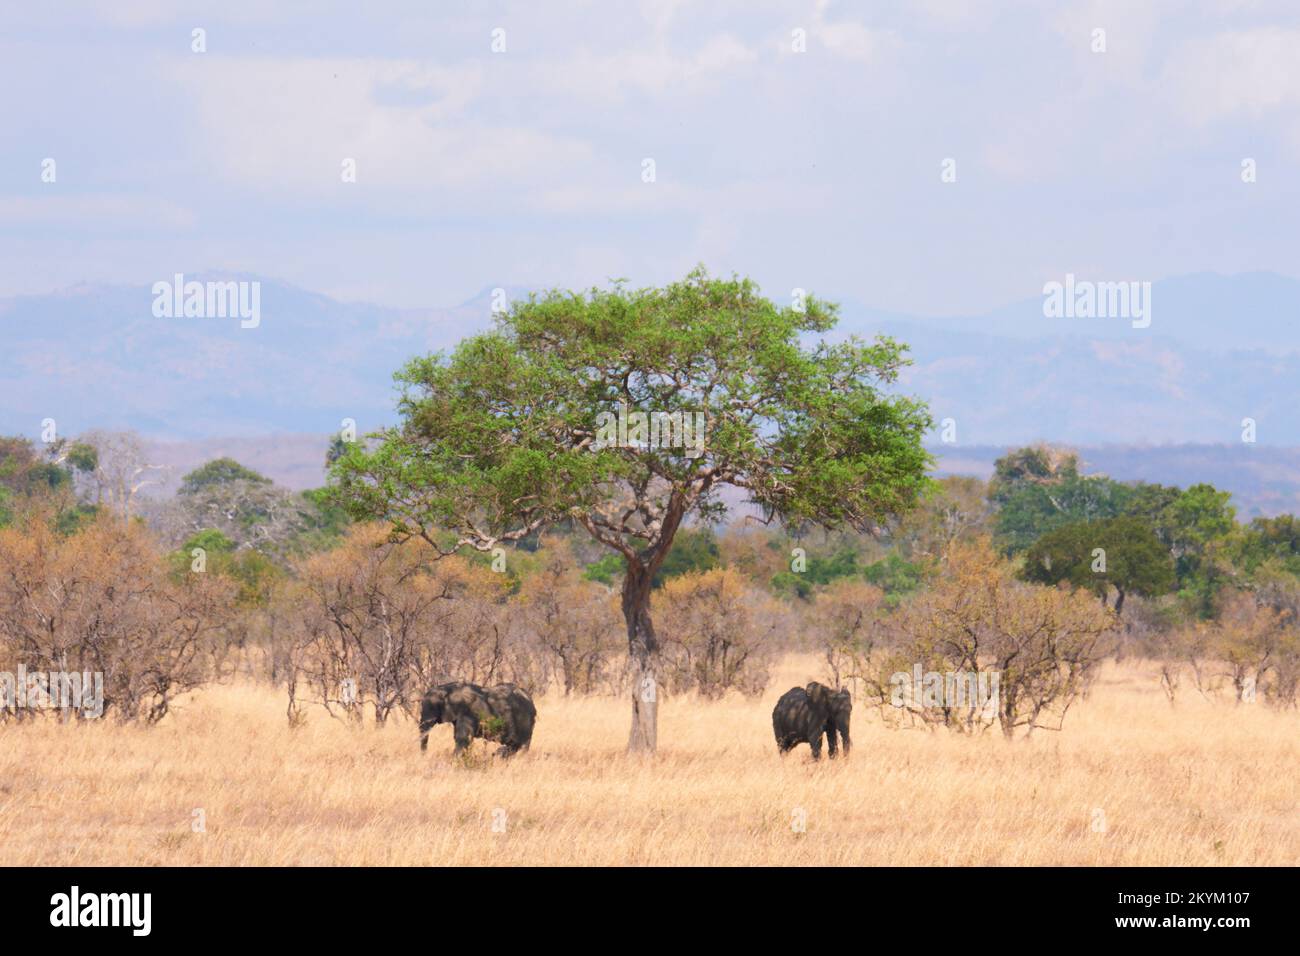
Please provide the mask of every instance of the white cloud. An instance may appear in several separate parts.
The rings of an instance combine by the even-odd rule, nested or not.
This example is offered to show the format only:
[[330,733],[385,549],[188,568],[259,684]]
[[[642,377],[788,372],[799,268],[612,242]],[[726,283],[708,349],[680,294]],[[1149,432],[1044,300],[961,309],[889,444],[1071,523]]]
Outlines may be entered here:
[[738,65],[751,62],[757,58],[755,52],[731,34],[721,34],[712,37],[694,57],[694,61],[687,69],[687,74],[696,73],[706,74],[726,70]]
[[897,36],[891,32],[872,31],[855,22],[845,21],[839,23],[819,25],[814,34],[831,53],[855,60],[869,61],[874,59],[886,50],[896,46],[899,42]]
[[1185,42],[1168,60],[1162,78],[1167,94],[1174,99],[1184,116],[1199,125],[1235,117],[1256,119],[1273,112],[1295,110],[1300,104],[1300,29],[1259,28],[1250,30],[1226,32]]
[[[348,188],[383,193],[401,192],[452,202],[459,198],[438,190],[543,187],[552,184],[564,169],[589,162],[592,150],[579,140],[522,125],[495,125],[469,117],[469,106],[479,102],[485,79],[483,65],[437,68],[410,61],[218,59],[181,61],[172,73],[191,88],[205,147],[220,171],[239,182],[265,190],[317,194]],[[343,159],[356,160],[357,184],[342,183]]]
[[834,54],[855,60],[868,61],[876,59],[882,52],[900,45],[901,41],[897,34],[892,31],[871,30],[855,20],[827,21],[826,12],[830,5],[829,0],[818,0],[815,13],[814,29],[810,32],[825,48]]
[[665,43],[651,47],[613,50],[595,55],[585,50],[535,64],[529,76],[528,90],[534,95],[545,92],[584,101],[608,105],[620,104],[633,94],[660,96],[676,93],[686,95],[696,92],[717,79],[755,62],[758,54],[733,34],[715,34],[693,51],[676,50]]

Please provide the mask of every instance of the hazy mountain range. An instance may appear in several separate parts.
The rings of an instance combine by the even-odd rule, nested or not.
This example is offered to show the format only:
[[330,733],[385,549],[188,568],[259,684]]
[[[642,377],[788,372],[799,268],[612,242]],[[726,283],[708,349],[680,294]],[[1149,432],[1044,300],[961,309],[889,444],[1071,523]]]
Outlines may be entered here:
[[148,287],[80,285],[57,294],[0,300],[4,353],[0,361],[0,431],[36,434],[41,419],[53,417],[64,434],[94,427],[130,427],[155,438],[180,439],[262,435],[277,431],[331,433],[350,417],[362,432],[392,418],[392,373],[413,355],[450,344],[469,330],[487,324],[487,299],[444,309],[408,311],[367,304],[345,303],[256,276],[186,275],[186,279],[260,281],[260,325],[243,329],[238,318],[155,318],[152,312],[153,295]]
[[1241,441],[1243,418],[1254,419],[1259,444],[1300,445],[1300,419],[1291,412],[1300,400],[1300,281],[1265,272],[1226,277],[1206,273],[1153,283],[1151,327],[1138,330],[1128,319],[1045,318],[1041,296],[1016,303],[982,316],[923,319],[845,307],[846,326],[884,331],[911,345],[915,364],[903,377],[907,390],[928,400],[937,419],[954,418],[959,444],[1009,444],[1037,437],[1079,444],[1154,443],[1231,443]]
[[[1226,276],[1204,273],[1152,283],[1150,327],[1135,329],[1127,318],[1046,318],[1041,294],[979,316],[926,317],[883,312],[857,302],[842,301],[840,332],[869,336],[882,331],[910,344],[915,364],[904,374],[902,389],[929,401],[936,420],[953,419],[956,444],[936,444],[948,466],[978,472],[1005,446],[1043,439],[1089,447],[1096,467],[1118,478],[1141,477],[1184,484],[1201,479],[1240,489],[1256,508],[1272,511],[1300,496],[1300,460],[1282,448],[1300,444],[1300,383],[1300,281],[1268,272]],[[93,427],[137,429],[179,461],[218,446],[242,447],[249,464],[299,486],[316,483],[325,436],[350,417],[361,432],[392,420],[392,373],[414,354],[451,345],[460,337],[490,325],[491,289],[454,307],[407,310],[338,301],[263,277],[204,274],[185,278],[261,281],[261,321],[257,328],[241,328],[238,318],[155,318],[149,287],[80,285],[55,294],[0,299],[0,433],[38,434],[43,419],[54,418],[62,435]],[[1257,445],[1241,443],[1244,418],[1255,420]],[[1187,442],[1216,448],[1176,449]]]

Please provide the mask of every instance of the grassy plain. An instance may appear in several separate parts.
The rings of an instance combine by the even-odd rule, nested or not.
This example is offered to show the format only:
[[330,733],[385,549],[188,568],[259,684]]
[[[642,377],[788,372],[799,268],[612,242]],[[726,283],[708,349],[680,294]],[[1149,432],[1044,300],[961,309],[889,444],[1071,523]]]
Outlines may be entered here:
[[623,699],[542,697],[532,751],[506,763],[491,759],[480,741],[468,762],[453,761],[450,727],[438,727],[422,756],[409,720],[356,730],[315,711],[303,727],[289,729],[280,692],[247,682],[195,693],[154,729],[99,723],[63,727],[50,720],[0,726],[0,836],[8,865],[525,864],[1275,865],[1300,863],[1300,713],[1205,700],[1188,690],[1173,708],[1162,697],[1154,672],[1136,663],[1108,667],[1089,698],[1070,712],[1063,731],[1010,742],[995,735],[972,739],[941,732],[888,730],[876,714],[860,706],[854,713],[852,757],[813,764],[805,746],[781,760],[771,736],[770,709],[784,689],[819,676],[815,659],[785,659],[764,697],[708,703],[689,698],[668,699],[660,707],[660,754],[647,761],[624,756],[629,706]]

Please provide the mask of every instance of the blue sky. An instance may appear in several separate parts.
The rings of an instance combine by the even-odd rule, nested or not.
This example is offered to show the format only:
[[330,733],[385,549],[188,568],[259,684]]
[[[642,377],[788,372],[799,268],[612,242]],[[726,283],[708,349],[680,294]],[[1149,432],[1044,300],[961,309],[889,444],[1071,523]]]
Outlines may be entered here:
[[[587,286],[619,275],[645,285],[679,277],[695,263],[754,276],[774,296],[799,287],[888,309],[924,314],[975,313],[1039,294],[1043,283],[1069,272],[1098,279],[1154,280],[1203,270],[1296,272],[1300,190],[1300,4],[1259,2],[792,2],[603,2],[180,3],[110,0],[78,4],[7,4],[0,22],[0,297],[49,292],[81,281],[147,284],[181,271],[228,270],[272,276],[337,297],[400,306],[452,304],[492,285]],[[1241,182],[1242,159],[1257,163],[1257,183]],[[193,29],[206,30],[206,53],[191,52]],[[941,163],[956,160],[957,182],[941,182]],[[356,160],[357,182],[340,181],[345,158]],[[56,160],[56,182],[41,182],[43,159]],[[655,160],[656,182],[642,182],[643,159]],[[491,52],[495,29],[504,30],[505,52]],[[1095,29],[1105,30],[1105,52],[1093,52]],[[794,52],[796,29],[806,36],[806,52]]]

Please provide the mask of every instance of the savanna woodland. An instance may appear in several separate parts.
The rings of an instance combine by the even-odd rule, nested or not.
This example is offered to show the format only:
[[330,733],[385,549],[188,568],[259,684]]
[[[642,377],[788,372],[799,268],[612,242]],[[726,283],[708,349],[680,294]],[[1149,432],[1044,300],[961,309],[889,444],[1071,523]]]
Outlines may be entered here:
[[[776,762],[766,715],[785,672],[853,690],[855,729],[897,755],[917,740],[941,737],[957,762],[963,747],[1033,748],[1037,740],[1099,733],[1087,714],[1106,675],[1119,675],[1146,715],[1202,707],[1220,733],[1252,720],[1294,732],[1300,675],[1300,521],[1290,514],[1239,521],[1229,495],[1205,483],[1181,488],[1094,475],[1071,449],[1044,444],[1007,451],[989,479],[933,475],[923,440],[932,424],[927,407],[899,386],[905,345],[834,338],[836,307],[813,297],[793,308],[774,305],[750,282],[695,273],[665,288],[555,292],[516,302],[485,332],[399,369],[395,424],[352,441],[321,441],[329,480],[319,489],[295,492],[226,457],[177,476],[151,461],[138,435],[100,431],[39,443],[20,437],[0,439],[0,671],[88,671],[103,674],[103,723],[149,739],[192,713],[220,722],[208,701],[237,693],[275,701],[286,747],[321,723],[355,735],[397,727],[411,750],[421,693],[440,681],[515,682],[537,700],[540,735],[524,761],[545,759],[547,726],[588,726],[597,701],[632,703],[626,751],[666,757],[697,744],[714,712],[750,714],[744,753]],[[996,707],[933,705],[899,690],[898,674],[997,674]],[[6,735],[78,733],[87,720],[73,710],[20,708],[10,699],[1,711]],[[1194,860],[1134,846],[1103,860]],[[600,703],[602,741],[612,709]]]

